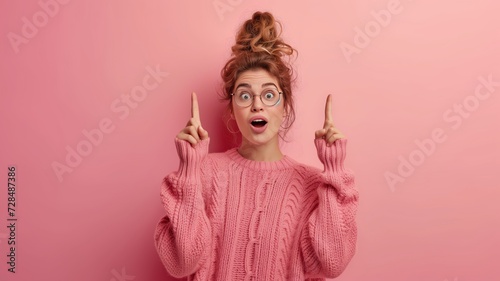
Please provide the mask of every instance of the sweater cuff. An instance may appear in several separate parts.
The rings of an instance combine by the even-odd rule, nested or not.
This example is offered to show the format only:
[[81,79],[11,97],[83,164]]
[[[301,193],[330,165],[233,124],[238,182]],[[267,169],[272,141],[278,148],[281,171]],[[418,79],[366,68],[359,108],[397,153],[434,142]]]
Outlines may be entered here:
[[325,171],[336,172],[345,172],[344,162],[346,155],[346,148],[347,140],[346,138],[338,139],[328,146],[326,140],[321,138],[317,138],[319,139],[315,139],[315,143],[317,150],[318,156],[320,160],[324,165]]
[[175,144],[176,148],[180,161],[179,163],[178,176],[183,178],[196,180],[199,176],[201,163],[205,157],[208,153],[209,143],[209,138],[200,141],[193,147],[188,141],[182,140],[176,137],[175,140]]

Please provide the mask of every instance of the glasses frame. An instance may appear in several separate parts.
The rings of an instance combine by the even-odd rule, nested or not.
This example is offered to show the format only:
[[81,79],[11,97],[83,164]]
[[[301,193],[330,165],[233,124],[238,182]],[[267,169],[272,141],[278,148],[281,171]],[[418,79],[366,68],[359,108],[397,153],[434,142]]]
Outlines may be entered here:
[[[265,103],[264,102],[262,98],[262,93],[258,95],[253,94],[251,103],[247,106],[242,106],[238,104],[239,103],[235,101],[236,105],[242,108],[246,108],[251,106],[254,102],[255,98],[255,96],[259,96],[260,99],[263,105],[264,105],[267,107],[273,107],[277,105],[281,102],[281,97],[283,93],[283,92],[278,90],[279,97],[277,101],[272,105],[268,105]],[[231,97],[234,97],[235,93],[230,93]]]

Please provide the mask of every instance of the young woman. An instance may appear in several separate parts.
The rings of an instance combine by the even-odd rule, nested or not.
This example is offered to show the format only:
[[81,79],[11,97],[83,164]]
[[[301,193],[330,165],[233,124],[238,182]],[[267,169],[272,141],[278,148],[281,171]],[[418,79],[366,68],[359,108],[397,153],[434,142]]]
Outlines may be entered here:
[[155,233],[155,244],[161,260],[169,273],[175,277],[186,277],[190,280],[321,280],[340,276],[356,252],[357,228],[355,220],[359,195],[354,184],[354,174],[343,165],[346,154],[346,139],[332,122],[331,97],[326,98],[324,127],[316,131],[314,141],[319,159],[325,167],[321,170],[299,163],[282,153],[279,146],[280,136],[286,132],[294,118],[292,91],[292,69],[283,57],[294,54],[294,49],[280,38],[277,29],[278,23],[270,13],[255,12],[242,26],[237,35],[232,57],[221,71],[230,116],[236,121],[241,137],[241,145],[222,153],[208,153],[209,133],[202,127],[196,94],[192,93],[191,102],[192,117],[174,140],[180,161],[178,170],[166,176],[161,187],[161,198],[167,214],[158,222]]

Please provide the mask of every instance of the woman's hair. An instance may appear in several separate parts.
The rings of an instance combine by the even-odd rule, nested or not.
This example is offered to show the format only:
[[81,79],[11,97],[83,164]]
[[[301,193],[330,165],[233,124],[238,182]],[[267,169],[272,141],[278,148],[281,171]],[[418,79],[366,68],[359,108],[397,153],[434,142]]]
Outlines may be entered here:
[[[286,43],[280,37],[282,28],[280,23],[276,21],[272,14],[268,12],[255,12],[251,18],[245,21],[237,33],[235,45],[232,46],[232,55],[221,71],[221,76],[223,80],[223,88],[222,99],[228,101],[228,110],[232,113],[231,97],[237,80],[242,73],[248,70],[263,69],[276,78],[283,93],[284,105],[286,116],[284,122],[284,136],[295,120],[295,115],[292,91],[292,84],[295,79],[293,69],[289,62],[292,55],[297,54],[296,50]],[[284,60],[286,56],[289,60]],[[277,28],[279,24],[279,33]],[[285,137],[280,134],[280,137]]]

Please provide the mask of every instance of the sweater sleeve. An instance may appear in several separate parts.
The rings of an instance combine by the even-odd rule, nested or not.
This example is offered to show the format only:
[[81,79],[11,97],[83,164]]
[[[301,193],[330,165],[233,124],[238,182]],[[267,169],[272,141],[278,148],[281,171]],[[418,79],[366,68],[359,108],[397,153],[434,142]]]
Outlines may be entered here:
[[206,161],[209,143],[209,139],[203,140],[193,147],[186,141],[175,138],[175,145],[180,160],[178,171],[170,173],[163,180],[160,195],[166,214],[157,224],[154,236],[156,249],[162,262],[170,275],[177,278],[191,275],[197,271],[207,258],[211,247],[211,227],[206,213],[202,190],[203,165]]
[[308,217],[300,237],[300,246],[306,275],[312,277],[321,277],[334,278],[340,275],[345,269],[356,252],[357,226],[355,220],[358,202],[358,192],[355,187],[353,172],[344,168],[344,161],[346,154],[347,139],[336,140],[331,146],[327,146],[325,139],[316,139],[315,143],[319,159],[324,164],[324,169],[313,183],[317,193],[309,211]]

